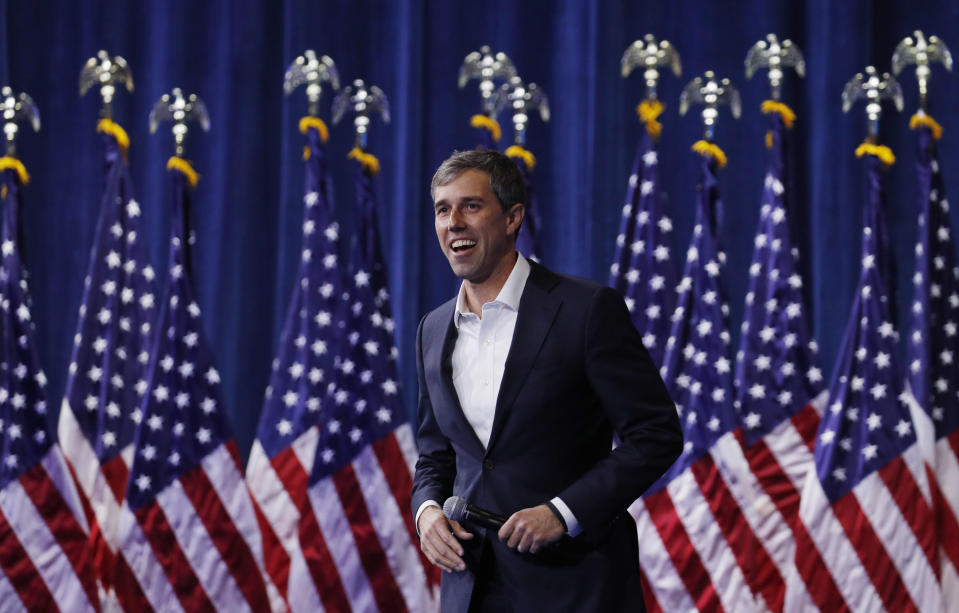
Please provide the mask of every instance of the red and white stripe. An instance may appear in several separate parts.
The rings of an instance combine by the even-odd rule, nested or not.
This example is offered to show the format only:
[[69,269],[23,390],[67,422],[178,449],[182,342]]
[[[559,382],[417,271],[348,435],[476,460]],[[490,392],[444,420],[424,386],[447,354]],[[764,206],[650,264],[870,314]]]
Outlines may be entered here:
[[[409,509],[411,470],[415,455],[411,428],[405,424],[392,434],[366,448],[348,465],[335,474],[312,485],[308,491],[312,512],[302,516],[298,532],[304,559],[292,562],[288,590],[290,595],[328,582],[337,576],[342,592],[337,596],[345,601],[337,609],[324,601],[326,610],[341,610],[344,605],[355,610],[386,610],[433,611],[438,607],[438,575],[420,553]],[[289,602],[294,612],[312,601],[308,597],[302,602]]]
[[[935,530],[922,457],[917,446],[913,444],[900,456],[866,477],[847,494],[831,505],[824,492],[816,472],[810,472],[802,494],[800,518],[807,531],[803,538],[797,538],[796,551],[797,579],[802,581],[813,594],[829,576],[834,580],[846,605],[853,611],[940,611],[940,597],[935,540]],[[820,554],[818,562],[802,554],[813,546]],[[795,587],[791,581],[787,596],[787,608],[791,606]]]
[[94,450],[82,432],[67,398],[62,403],[58,424],[58,434],[60,443],[79,491],[83,509],[76,514],[89,524],[89,546],[93,553],[94,565],[101,591],[100,598],[103,606],[118,605],[113,590],[119,527],[121,515],[121,503],[124,497],[132,458],[133,446],[129,445],[119,454],[105,465],[101,464]]
[[79,499],[67,466],[58,447],[54,445],[38,464],[7,485],[0,494],[0,600],[5,611],[9,610],[76,611],[99,611],[99,602],[91,559],[86,546],[86,523],[79,510]]
[[908,404],[917,437],[917,442],[925,463],[932,501],[939,549],[942,595],[944,602],[959,602],[959,429],[942,439],[936,440],[935,425],[927,412],[921,408],[910,392],[903,397]]
[[254,507],[240,471],[235,444],[231,441],[220,446],[204,458],[200,465],[187,472],[157,494],[155,501],[133,513],[125,503],[119,542],[124,564],[137,585],[129,585],[129,581],[117,581],[118,596],[127,610],[155,609],[160,610],[181,609],[187,611],[282,611],[286,604],[265,576],[261,534]]
[[[298,568],[301,576],[309,576],[300,543],[299,526],[302,517],[313,513],[307,494],[309,472],[312,466],[318,438],[318,429],[310,428],[271,461],[258,441],[254,442],[247,467],[246,478],[250,491],[266,525],[261,525],[262,530],[272,532],[276,538],[270,543],[264,543],[266,569],[273,582],[286,597],[292,611],[309,611],[340,610],[347,603],[341,582],[332,564],[327,566],[326,582],[321,586],[307,582],[290,589],[291,568]],[[326,552],[326,543],[316,541],[324,536],[315,530],[310,537],[312,548]]]

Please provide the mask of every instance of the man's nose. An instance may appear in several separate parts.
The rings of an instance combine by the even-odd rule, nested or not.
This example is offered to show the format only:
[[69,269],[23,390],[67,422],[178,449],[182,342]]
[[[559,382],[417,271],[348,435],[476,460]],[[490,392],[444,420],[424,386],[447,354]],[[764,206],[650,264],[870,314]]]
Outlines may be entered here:
[[463,228],[463,219],[461,211],[457,208],[453,208],[450,212],[449,219],[449,229],[459,229]]

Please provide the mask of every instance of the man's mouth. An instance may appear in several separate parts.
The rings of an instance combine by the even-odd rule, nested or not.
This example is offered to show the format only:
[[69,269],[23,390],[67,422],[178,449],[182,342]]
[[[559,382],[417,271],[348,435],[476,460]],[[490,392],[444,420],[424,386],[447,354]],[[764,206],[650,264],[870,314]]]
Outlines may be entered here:
[[476,241],[471,240],[467,239],[457,239],[451,244],[451,248],[454,253],[461,253],[468,250],[472,248],[477,244]]

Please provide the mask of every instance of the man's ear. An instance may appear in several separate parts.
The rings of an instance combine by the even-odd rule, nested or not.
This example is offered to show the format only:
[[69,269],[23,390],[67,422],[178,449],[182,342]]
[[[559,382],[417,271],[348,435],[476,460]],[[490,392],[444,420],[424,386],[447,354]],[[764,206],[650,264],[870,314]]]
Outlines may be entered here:
[[507,233],[511,235],[516,236],[523,220],[525,215],[525,206],[521,203],[516,203],[506,211],[507,221]]

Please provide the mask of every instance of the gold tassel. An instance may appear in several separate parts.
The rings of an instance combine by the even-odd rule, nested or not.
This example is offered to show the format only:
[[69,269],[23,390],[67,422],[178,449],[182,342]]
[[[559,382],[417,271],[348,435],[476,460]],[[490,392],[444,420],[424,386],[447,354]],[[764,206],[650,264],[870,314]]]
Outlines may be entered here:
[[349,153],[347,157],[350,158],[355,159],[370,172],[374,176],[378,174],[380,170],[380,164],[378,159],[373,155],[365,152],[359,147],[354,147]]
[[488,130],[491,134],[493,141],[499,141],[502,133],[499,123],[494,119],[482,114],[476,114],[471,117],[470,124],[473,128],[482,128]]
[[910,129],[915,130],[920,126],[928,127],[931,131],[932,135],[935,140],[939,140],[942,135],[942,128],[940,124],[934,120],[931,116],[923,114],[924,115],[914,114],[911,118],[909,123]]
[[882,145],[876,145],[867,141],[859,145],[855,151],[856,158],[865,155],[871,155],[876,157],[887,166],[892,166],[895,162],[895,156],[889,147]]
[[692,148],[693,151],[707,157],[711,157],[716,160],[717,164],[721,168],[725,166],[727,162],[727,155],[716,145],[703,140],[695,142]]
[[788,106],[780,102],[772,100],[765,100],[761,105],[761,112],[764,114],[771,114],[775,113],[781,116],[783,123],[786,128],[792,128],[794,122],[796,118],[795,112]]
[[168,159],[167,168],[169,170],[175,170],[181,172],[186,178],[191,188],[195,188],[198,183],[199,177],[195,170],[192,167],[185,159],[175,156]]
[[505,155],[511,158],[517,158],[522,159],[526,166],[527,170],[531,172],[535,166],[536,163],[535,156],[528,150],[519,145],[512,145],[505,151]]
[[658,120],[658,118],[664,110],[664,106],[659,100],[643,100],[637,107],[637,113],[641,122],[644,123],[647,131],[653,140],[658,140],[662,130],[662,125]]
[[25,185],[29,182],[30,178],[28,173],[25,167],[19,159],[9,156],[0,157],[0,171],[8,169],[12,169],[15,170],[19,178],[21,184]]
[[309,128],[314,128],[318,131],[322,144],[328,142],[329,132],[327,125],[320,118],[308,116],[305,116],[299,120],[299,131],[304,134],[308,133]]
[[765,144],[767,149],[773,148],[774,141],[773,131],[767,131],[765,134]]

